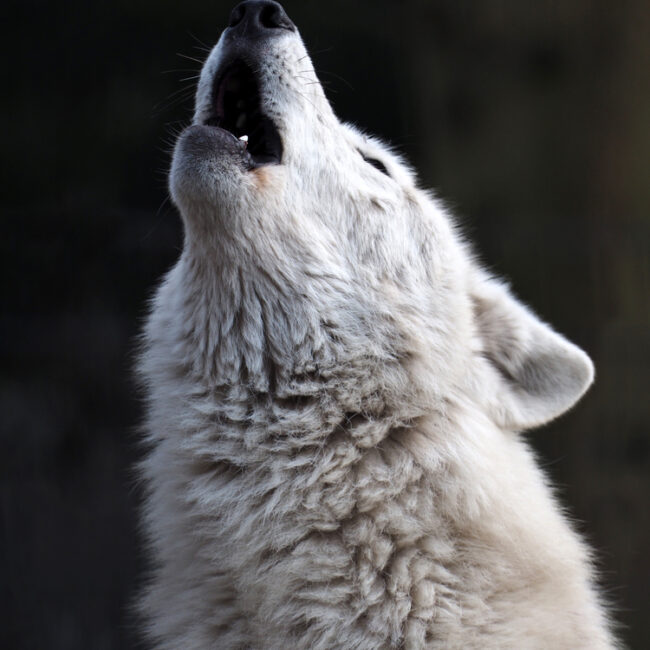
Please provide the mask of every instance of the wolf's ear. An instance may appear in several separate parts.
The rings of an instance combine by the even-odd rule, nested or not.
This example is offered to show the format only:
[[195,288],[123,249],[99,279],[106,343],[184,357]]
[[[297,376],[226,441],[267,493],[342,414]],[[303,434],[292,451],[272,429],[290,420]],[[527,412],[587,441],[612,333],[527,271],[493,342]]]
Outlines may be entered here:
[[492,416],[499,425],[520,430],[544,424],[568,410],[584,393],[593,381],[594,371],[592,362],[584,352],[547,326],[511,295],[504,285],[478,273],[472,291],[472,296],[481,352],[488,360],[494,371],[494,386],[487,386],[489,393],[488,402]]

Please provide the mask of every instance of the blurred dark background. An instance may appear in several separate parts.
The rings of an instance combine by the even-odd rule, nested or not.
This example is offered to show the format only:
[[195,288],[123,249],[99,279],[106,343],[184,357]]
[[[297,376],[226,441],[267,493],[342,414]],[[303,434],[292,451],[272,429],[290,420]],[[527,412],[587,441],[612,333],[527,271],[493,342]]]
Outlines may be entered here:
[[[182,241],[179,220],[165,197],[169,144],[191,114],[193,84],[207,45],[215,43],[234,2],[66,1],[5,4],[2,163],[0,446],[1,523],[0,538],[0,647],[10,649],[98,650],[136,647],[129,607],[146,563],[136,535],[139,489],[133,473],[141,408],[131,372],[136,338],[156,279],[175,261]],[[300,28],[338,115],[392,142],[419,169],[422,185],[436,188],[456,214],[490,268],[510,279],[520,297],[593,356],[599,375],[595,386],[574,411],[554,425],[528,435],[579,526],[597,549],[605,588],[616,608],[622,636],[631,648],[650,648],[650,397],[650,5],[644,0],[617,3],[581,0],[513,2],[509,1],[285,1],[285,8]]]

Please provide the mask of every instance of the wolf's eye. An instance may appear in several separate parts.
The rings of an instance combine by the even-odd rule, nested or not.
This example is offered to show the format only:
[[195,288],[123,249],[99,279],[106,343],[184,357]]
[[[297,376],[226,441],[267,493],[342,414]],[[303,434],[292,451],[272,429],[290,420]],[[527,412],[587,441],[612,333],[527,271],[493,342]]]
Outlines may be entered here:
[[380,160],[373,158],[367,156],[360,152],[359,152],[364,160],[364,161],[368,163],[377,169],[381,172],[390,177],[390,175],[386,167]]

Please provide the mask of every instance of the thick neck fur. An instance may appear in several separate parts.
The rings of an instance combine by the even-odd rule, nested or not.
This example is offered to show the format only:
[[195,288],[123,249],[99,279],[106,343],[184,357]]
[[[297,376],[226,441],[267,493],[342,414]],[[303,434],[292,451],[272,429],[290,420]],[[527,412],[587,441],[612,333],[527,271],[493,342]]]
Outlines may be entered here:
[[191,246],[184,254],[177,270],[181,286],[180,293],[184,295],[182,309],[184,324],[183,337],[188,344],[187,351],[192,356],[194,372],[213,385],[247,384],[251,389],[264,392],[276,390],[278,377],[307,370],[320,359],[326,366],[333,362],[333,342],[326,339],[326,316],[312,303],[304,299],[291,283],[281,284],[265,265],[271,260],[259,258],[255,262],[247,256],[235,261],[195,252]]
[[[415,410],[409,406],[409,344],[371,300],[361,295],[350,297],[355,287],[331,275],[319,276],[307,262],[297,267],[292,259],[292,272],[279,268],[269,269],[269,264],[279,265],[276,256],[261,256],[254,250],[245,255],[239,254],[239,263],[226,258],[223,246],[206,250],[207,243],[198,244],[189,237],[183,255],[161,288],[157,303],[171,308],[155,310],[150,326],[150,361],[159,357],[155,350],[167,352],[167,372],[174,376],[184,373],[196,390],[215,391],[228,396],[224,404],[256,404],[257,416],[268,427],[277,418],[273,411],[286,408],[293,410],[315,409],[325,420],[314,434],[324,437],[331,432],[332,423],[358,416],[379,417],[388,410],[396,410],[393,422],[412,417]],[[396,367],[395,381],[378,380],[382,375],[377,369],[386,363]]]

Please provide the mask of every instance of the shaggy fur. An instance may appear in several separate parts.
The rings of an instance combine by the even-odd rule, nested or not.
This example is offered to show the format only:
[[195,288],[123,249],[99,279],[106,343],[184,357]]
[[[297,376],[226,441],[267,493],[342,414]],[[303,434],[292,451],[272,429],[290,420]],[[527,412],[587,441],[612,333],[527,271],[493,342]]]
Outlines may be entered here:
[[[177,140],[170,177],[171,193],[185,224],[184,252],[157,292],[145,333],[146,346],[138,366],[148,392],[147,440],[150,449],[142,470],[149,489],[145,520],[156,569],[140,605],[156,648],[169,650],[274,649],[600,649],[615,647],[593,580],[589,553],[564,516],[520,431],[549,421],[573,405],[593,380],[589,357],[542,322],[478,266],[438,201],[418,188],[407,166],[383,145],[337,120],[326,100],[298,33],[286,29],[241,53],[257,72],[263,111],[276,123],[284,148],[282,164],[247,169],[237,138],[206,124],[211,114],[213,82],[233,44],[223,36],[205,63],[199,84],[194,122]],[[382,162],[387,174],[368,162],[368,158]]]

